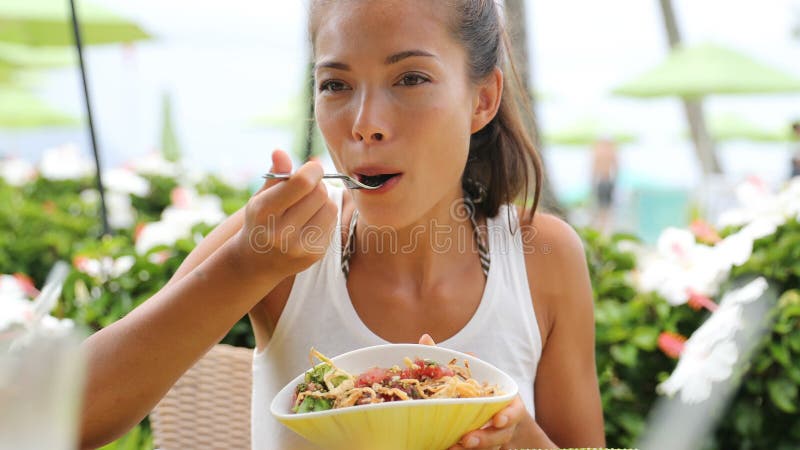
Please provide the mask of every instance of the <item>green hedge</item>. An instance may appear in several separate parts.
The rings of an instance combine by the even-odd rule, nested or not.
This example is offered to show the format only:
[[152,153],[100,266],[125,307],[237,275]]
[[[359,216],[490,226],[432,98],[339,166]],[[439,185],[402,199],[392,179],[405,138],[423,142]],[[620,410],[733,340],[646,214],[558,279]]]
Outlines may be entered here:
[[[585,243],[594,290],[596,306],[596,348],[598,372],[609,447],[634,447],[657,397],[655,386],[666,378],[675,366],[675,362],[657,349],[657,337],[663,331],[674,331],[689,337],[708,315],[695,311],[688,306],[673,307],[656,294],[638,292],[631,277],[635,268],[634,255],[620,249],[619,242],[635,240],[632,236],[618,235],[606,239],[594,230],[580,230]],[[800,385],[800,262],[800,222],[791,218],[773,235],[756,241],[752,255],[748,262],[732,270],[731,279],[749,275],[763,275],[782,293],[776,304],[770,306],[771,331],[764,335],[742,377],[741,384],[706,448],[713,449],[795,449],[800,447],[800,415],[798,411],[798,389]],[[722,237],[736,231],[730,228]]]

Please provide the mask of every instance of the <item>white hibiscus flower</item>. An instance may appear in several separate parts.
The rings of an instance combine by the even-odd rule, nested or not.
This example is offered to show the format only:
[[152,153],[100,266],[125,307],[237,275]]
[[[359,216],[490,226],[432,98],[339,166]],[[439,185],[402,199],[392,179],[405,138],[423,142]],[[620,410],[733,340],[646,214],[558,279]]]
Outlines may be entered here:
[[672,396],[679,392],[682,401],[690,404],[699,403],[709,398],[713,383],[722,381],[729,378],[738,359],[739,351],[734,340],[735,335],[743,326],[742,317],[743,305],[758,300],[768,288],[766,280],[760,277],[743,286],[724,295],[717,310],[703,323],[684,344],[667,336],[663,337],[672,351],[680,354],[680,360],[670,377],[658,386],[658,391],[663,394]]
[[180,187],[172,191],[172,204],[164,210],[160,221],[146,224],[137,236],[136,243],[136,251],[142,255],[155,246],[162,245],[172,246],[178,239],[190,236],[192,226],[202,223],[210,225],[215,225],[224,220],[226,216],[222,209],[220,197],[210,195],[200,196],[192,189]]
[[727,275],[729,270],[712,247],[696,243],[694,235],[690,231],[674,228],[668,228],[660,236],[657,247],[657,252],[644,257],[641,265],[642,269],[637,277],[640,288],[646,291],[656,291],[674,306],[685,304],[693,293],[709,296],[715,295],[718,291],[719,285]]
[[785,223],[786,219],[800,213],[800,182],[793,181],[780,193],[774,194],[763,181],[755,177],[751,177],[736,188],[736,195],[740,207],[727,211],[720,216],[718,222],[719,226],[743,226],[760,219],[779,226]]
[[731,375],[734,365],[738,358],[738,350],[733,341],[723,341],[713,346],[690,346],[688,341],[676,368],[668,379],[658,386],[658,391],[664,395],[673,396],[680,391],[680,398],[684,403],[693,404],[699,403],[705,400],[710,396],[713,383],[727,379]]
[[75,258],[74,263],[75,267],[80,271],[100,280],[104,282],[110,279],[117,278],[130,270],[135,263],[135,257],[128,255],[117,258],[113,258],[108,256],[97,259],[80,256]]
[[117,168],[109,170],[103,172],[103,181],[105,189],[109,191],[126,194],[130,194],[142,197],[146,196],[150,190],[150,184],[148,180],[138,175],[134,171],[123,168]]
[[4,179],[6,183],[12,186],[21,186],[32,180],[36,177],[36,171],[33,165],[27,161],[19,158],[15,158],[7,158],[0,161],[0,178]]
[[62,146],[51,148],[45,151],[40,161],[39,167],[39,171],[42,177],[53,180],[65,180],[78,179],[93,175],[95,172],[95,167],[93,162],[85,156],[75,144],[67,144]]
[[180,166],[163,158],[161,152],[152,152],[131,161],[125,165],[132,169],[137,173],[144,175],[152,175],[170,177],[177,177],[181,172]]

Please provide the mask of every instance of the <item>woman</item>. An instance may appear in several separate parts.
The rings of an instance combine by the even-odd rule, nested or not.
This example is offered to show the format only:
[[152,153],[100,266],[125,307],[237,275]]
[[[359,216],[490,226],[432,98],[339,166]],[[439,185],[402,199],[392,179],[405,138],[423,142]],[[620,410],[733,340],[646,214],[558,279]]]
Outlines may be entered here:
[[[581,242],[571,227],[550,215],[533,214],[541,181],[541,164],[521,123],[514,93],[506,84],[504,34],[494,0],[430,1],[426,0],[312,1],[310,31],[315,53],[316,117],[338,171],[384,186],[376,191],[341,191],[321,183],[322,169],[316,162],[301,166],[288,181],[267,183],[243,208],[214,230],[186,259],[171,281],[156,295],[120,321],[94,335],[86,342],[90,356],[90,373],[83,427],[84,446],[98,445],[122,433],[145,416],[167,389],[244,314],[249,312],[258,344],[254,357],[253,448],[305,448],[269,416],[268,405],[274,393],[307,366],[307,353],[311,344],[329,355],[383,342],[439,342],[444,346],[475,353],[513,375],[522,395],[495,416],[487,427],[467,433],[455,448],[600,447],[604,445],[603,425],[594,360],[594,330],[591,288]],[[519,211],[507,205],[527,190],[529,181],[536,186],[534,209]],[[285,152],[273,152],[273,173],[293,170]],[[462,214],[470,204],[475,214]]]

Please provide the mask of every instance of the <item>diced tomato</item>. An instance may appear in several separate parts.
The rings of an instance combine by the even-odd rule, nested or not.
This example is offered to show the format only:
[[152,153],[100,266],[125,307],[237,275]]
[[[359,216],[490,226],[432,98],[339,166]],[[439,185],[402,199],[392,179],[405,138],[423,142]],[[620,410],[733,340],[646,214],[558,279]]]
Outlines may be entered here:
[[453,376],[454,374],[450,368],[420,359],[414,361],[416,368],[407,368],[403,369],[399,372],[376,367],[368,370],[360,375],[357,379],[355,385],[357,387],[369,387],[376,383],[386,386],[391,386],[392,377],[397,376],[401,379],[416,379],[422,381],[427,379],[436,380],[445,376]]
[[382,383],[390,377],[389,370],[376,367],[371,369],[370,369],[360,375],[357,379],[355,385],[357,387],[367,387],[371,386],[375,383]]
[[452,376],[454,375],[451,369],[434,363],[426,363],[424,360],[418,359],[413,362],[419,368],[406,368],[401,373],[401,378],[406,379],[419,379],[417,380],[430,379],[435,380],[445,376]]
[[437,365],[427,365],[422,370],[422,376],[435,380],[441,378],[445,376],[453,376],[454,374],[450,368]]

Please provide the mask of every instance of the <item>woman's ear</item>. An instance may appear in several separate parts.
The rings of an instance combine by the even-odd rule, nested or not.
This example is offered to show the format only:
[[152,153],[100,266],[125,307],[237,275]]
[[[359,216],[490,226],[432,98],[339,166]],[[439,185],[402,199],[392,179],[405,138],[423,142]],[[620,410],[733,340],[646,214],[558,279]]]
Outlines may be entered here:
[[495,116],[499,108],[502,96],[504,81],[503,72],[497,66],[477,87],[473,104],[473,111],[471,129],[471,133],[476,133],[486,126]]

